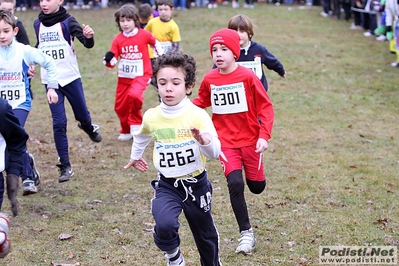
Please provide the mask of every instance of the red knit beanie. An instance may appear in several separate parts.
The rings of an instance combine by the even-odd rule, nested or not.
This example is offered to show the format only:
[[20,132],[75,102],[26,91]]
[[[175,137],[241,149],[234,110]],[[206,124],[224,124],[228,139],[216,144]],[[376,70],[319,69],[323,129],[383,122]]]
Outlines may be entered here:
[[232,51],[236,58],[236,60],[239,58],[240,54],[240,38],[237,32],[237,31],[230,29],[224,28],[217,31],[211,36],[210,41],[210,52],[212,56],[212,47],[216,44],[222,44],[229,48]]

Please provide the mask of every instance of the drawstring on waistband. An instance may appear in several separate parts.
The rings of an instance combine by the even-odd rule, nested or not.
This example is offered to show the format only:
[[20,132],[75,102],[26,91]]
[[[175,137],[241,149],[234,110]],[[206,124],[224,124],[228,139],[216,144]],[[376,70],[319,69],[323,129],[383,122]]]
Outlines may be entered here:
[[174,187],[177,188],[179,185],[179,180],[186,193],[186,196],[183,202],[187,200],[189,195],[192,197],[192,201],[195,201],[196,199],[194,195],[191,187],[187,188],[184,183],[184,181],[188,182],[189,183],[197,183],[198,181],[197,179],[192,177],[187,177],[189,178],[180,178],[176,179],[174,183]]

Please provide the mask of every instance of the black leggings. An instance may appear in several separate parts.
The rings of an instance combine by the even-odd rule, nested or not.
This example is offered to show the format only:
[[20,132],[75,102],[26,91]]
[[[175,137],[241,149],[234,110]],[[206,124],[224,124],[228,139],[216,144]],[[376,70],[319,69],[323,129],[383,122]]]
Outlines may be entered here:
[[[244,195],[244,186],[243,175],[241,170],[236,170],[227,175],[227,179],[228,189],[229,187],[230,200],[232,207],[234,213],[239,227],[240,232],[251,228],[251,225],[249,219],[248,211]],[[247,179],[246,180],[247,185],[251,192],[255,194],[259,194],[265,189],[266,185],[266,181],[251,181]]]

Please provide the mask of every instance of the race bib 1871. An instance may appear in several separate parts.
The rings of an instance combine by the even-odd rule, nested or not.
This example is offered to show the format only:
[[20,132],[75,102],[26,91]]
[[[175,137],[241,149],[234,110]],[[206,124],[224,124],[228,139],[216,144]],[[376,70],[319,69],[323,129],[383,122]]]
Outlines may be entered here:
[[131,60],[121,59],[118,66],[118,76],[121,77],[126,78],[130,78],[132,79],[139,76],[143,76],[143,60],[141,59],[135,60]]

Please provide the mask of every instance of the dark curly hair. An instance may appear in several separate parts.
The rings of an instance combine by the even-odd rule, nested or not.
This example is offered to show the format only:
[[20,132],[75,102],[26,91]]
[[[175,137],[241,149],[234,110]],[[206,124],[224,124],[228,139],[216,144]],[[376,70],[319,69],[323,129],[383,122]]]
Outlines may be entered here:
[[[153,67],[153,71],[152,82],[157,87],[157,75],[159,70],[166,67],[171,67],[178,68],[182,69],[185,76],[185,88],[194,87],[196,79],[196,61],[192,56],[185,54],[180,51],[175,52],[168,52],[162,55],[157,58]],[[191,92],[186,95],[191,95]]]
[[120,18],[128,18],[133,19],[136,27],[140,29],[140,25],[138,11],[136,7],[132,4],[129,3],[122,6],[118,9],[114,15],[116,24],[120,31],[122,32],[119,21],[120,21]]

